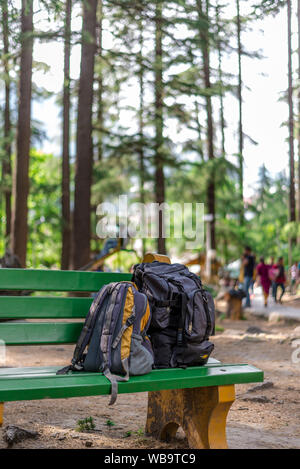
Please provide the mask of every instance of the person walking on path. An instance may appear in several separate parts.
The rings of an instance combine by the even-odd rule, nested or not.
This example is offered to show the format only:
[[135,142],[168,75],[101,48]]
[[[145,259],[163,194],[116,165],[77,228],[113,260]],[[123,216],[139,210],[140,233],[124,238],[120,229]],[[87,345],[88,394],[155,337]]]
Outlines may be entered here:
[[273,255],[271,258],[270,265],[269,273],[269,277],[271,281],[272,292],[272,296],[275,302],[276,281],[275,280],[278,273],[277,265],[274,260],[274,259]]
[[253,281],[254,268],[255,264],[255,258],[250,247],[246,245],[242,259],[242,263],[244,270],[244,290],[246,294],[245,308],[246,307],[251,307],[249,291],[249,289]]
[[293,295],[296,293],[297,289],[298,271],[298,263],[296,262],[294,262],[290,269],[290,286],[291,294]]
[[257,282],[261,285],[264,298],[264,306],[267,307],[269,292],[271,284],[271,281],[269,277],[269,271],[271,267],[271,265],[265,264],[264,259],[265,258],[261,257],[260,262],[257,267],[257,275],[258,277]]
[[[282,298],[284,294],[285,290],[285,285],[286,279],[284,266],[283,261],[283,257],[280,257],[276,266],[277,270],[278,268],[278,273],[275,280],[276,285],[275,288],[275,302],[279,302],[280,303],[282,302]],[[282,291],[281,290],[281,294],[278,301],[277,298],[277,293],[278,287],[280,287]]]

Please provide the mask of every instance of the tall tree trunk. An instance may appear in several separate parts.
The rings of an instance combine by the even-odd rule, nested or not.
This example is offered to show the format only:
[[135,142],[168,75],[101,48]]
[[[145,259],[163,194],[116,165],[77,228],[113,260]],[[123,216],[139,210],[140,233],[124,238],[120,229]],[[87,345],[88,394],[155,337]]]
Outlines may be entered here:
[[92,131],[92,114],[93,92],[94,65],[96,46],[96,22],[97,0],[83,0],[83,16],[82,35],[81,58],[78,106],[76,150],[75,194],[73,236],[73,268],[78,269],[89,261],[90,255],[91,221],[91,191],[93,152]]
[[[200,29],[199,32],[202,46],[204,81],[205,88],[209,91],[211,89],[210,70],[209,43],[208,28],[208,14],[209,4],[207,0],[205,8],[201,0],[197,0],[197,10],[200,22],[206,21],[206,27]],[[216,249],[215,230],[215,194],[214,169],[212,169],[210,175],[207,188],[207,205],[208,213],[212,215],[212,220],[210,223],[210,243],[212,251]],[[214,147],[213,140],[214,134],[213,125],[212,106],[211,97],[208,92],[206,99],[207,127],[207,134],[208,156],[209,159],[212,163],[214,159]]]
[[[299,84],[298,97],[298,220],[300,223],[300,86]],[[298,79],[300,85],[300,0],[298,0],[298,9],[297,13],[298,25]],[[299,237],[299,244],[300,242],[300,235]]]
[[240,4],[240,0],[236,0],[237,16],[237,32],[238,54],[238,91],[239,113],[239,123],[238,127],[239,145],[238,151],[239,167],[239,179],[240,201],[241,205],[240,214],[240,222],[242,226],[244,223],[244,211],[243,188],[243,150],[244,146],[243,127],[242,102],[242,66],[241,62],[242,58],[241,30]]
[[103,73],[102,69],[103,65],[102,59],[103,53],[103,0],[99,0],[98,9],[98,54],[100,61],[100,66],[97,78],[98,86],[97,116],[97,127],[99,127],[98,134],[97,150],[98,156],[98,161],[102,161],[103,155],[103,141],[102,143],[103,133],[104,120],[103,113]]
[[203,162],[204,160],[204,155],[202,143],[202,128],[199,117],[200,110],[198,101],[196,96],[194,104],[195,106],[195,119],[196,127],[198,135],[198,140],[197,149],[200,157]]
[[2,7],[3,55],[3,64],[5,79],[5,93],[4,116],[4,158],[2,164],[2,180],[4,184],[5,216],[6,220],[5,237],[7,248],[10,242],[11,226],[11,171],[11,129],[10,106],[10,82],[9,61],[8,57],[9,53],[9,38],[8,15],[8,4],[7,0],[3,0]]
[[[287,0],[287,5],[288,34],[288,95],[289,117],[289,165],[290,169],[289,198],[289,221],[293,223],[296,219],[295,192],[295,179],[294,156],[294,127],[293,104],[293,91],[292,68],[292,30],[291,26],[292,18],[292,11],[291,0]],[[292,251],[295,241],[291,236],[289,239],[289,263],[291,266],[292,260]]]
[[33,41],[33,0],[22,0],[21,25],[21,51],[20,68],[19,91],[19,101],[18,114],[17,137],[16,165],[14,183],[14,200],[15,202],[13,215],[12,250],[19,258],[21,265],[25,267],[26,263],[26,254],[28,230],[28,209],[27,202],[29,190],[29,159],[31,128],[31,104],[32,82],[32,63]]
[[[139,85],[139,109],[138,116],[139,138],[138,152],[139,162],[139,182],[140,202],[144,207],[145,201],[145,182],[144,139],[144,73],[143,58],[144,36],[143,22],[141,18],[139,21],[140,47],[138,55],[138,63],[139,69],[138,73]],[[142,238],[142,245],[143,257],[146,252],[146,242],[145,238]],[[146,222],[143,218],[143,224]]]
[[220,90],[220,118],[221,140],[221,146],[222,156],[225,157],[225,121],[224,114],[223,83],[222,60],[222,47],[220,37],[219,37],[221,29],[220,24],[220,7],[218,4],[216,7],[216,19],[218,35],[217,47],[218,53],[218,75]]
[[[163,66],[162,33],[162,1],[158,0],[156,4],[155,23],[155,189],[156,203],[163,204],[165,200],[165,179],[164,175],[163,136]],[[164,235],[164,215],[162,211],[159,212],[159,230],[157,242],[157,249],[160,254],[166,254],[166,245]]]
[[65,7],[64,47],[64,75],[63,98],[63,121],[62,156],[62,238],[61,269],[68,270],[70,265],[71,243],[71,224],[70,201],[70,119],[70,63],[71,41],[71,26],[72,4],[72,0],[67,0]]
[[[96,46],[95,69],[94,71],[95,75],[94,80],[97,85],[97,89],[94,93],[94,106],[96,110],[94,118],[96,119],[96,125],[94,149],[93,161],[95,162],[98,168],[101,168],[101,164],[103,159],[103,147],[104,125],[104,103],[103,99],[104,91],[103,78],[104,80],[103,67],[104,63],[103,52],[103,21],[104,17],[103,12],[103,0],[98,0],[96,22]],[[97,222],[96,217],[96,211],[97,205],[93,204],[91,207],[92,214],[91,215],[91,224],[93,232],[91,239],[96,241],[97,249],[100,250],[99,243],[103,245],[103,240],[101,241],[96,234],[96,226]],[[98,195],[98,203],[103,202],[103,195]]]

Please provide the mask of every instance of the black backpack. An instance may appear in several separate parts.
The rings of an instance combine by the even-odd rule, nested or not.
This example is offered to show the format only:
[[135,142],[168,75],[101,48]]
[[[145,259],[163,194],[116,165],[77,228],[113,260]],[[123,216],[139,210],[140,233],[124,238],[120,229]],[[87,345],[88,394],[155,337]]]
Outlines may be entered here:
[[154,354],[154,364],[156,368],[180,367],[202,365],[206,363],[214,347],[212,343],[208,340],[210,335],[214,335],[215,325],[214,302],[212,296],[205,290],[199,277],[191,272],[182,264],[171,264],[155,261],[151,263],[143,263],[135,265],[132,281],[134,281],[140,291],[147,295],[150,305],[152,319],[148,330]]

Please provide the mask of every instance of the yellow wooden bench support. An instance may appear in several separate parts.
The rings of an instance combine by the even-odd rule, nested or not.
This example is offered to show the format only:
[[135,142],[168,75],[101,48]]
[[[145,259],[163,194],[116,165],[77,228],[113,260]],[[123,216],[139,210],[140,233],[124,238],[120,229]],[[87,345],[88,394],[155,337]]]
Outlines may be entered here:
[[146,253],[143,259],[143,262],[146,263],[150,263],[154,261],[164,262],[170,264],[171,262],[168,256],[160,254],[154,253]]
[[[210,448],[227,448],[226,431],[226,420],[229,409],[235,399],[235,394],[234,385],[228,386],[217,386],[187,389],[167,390],[148,393],[148,410],[146,426],[146,433],[158,439],[167,440],[175,436],[178,427],[182,427],[186,435],[190,447],[195,449]],[[154,260],[170,263],[170,259],[166,256],[149,253],[144,256],[143,262],[153,262]]]
[[226,430],[226,420],[228,412],[235,399],[234,385],[228,386],[216,386],[187,389],[167,390],[148,393],[148,410],[146,426],[146,434],[155,438],[167,441],[174,437],[179,427],[182,427],[188,440],[189,447],[195,449],[227,449]]

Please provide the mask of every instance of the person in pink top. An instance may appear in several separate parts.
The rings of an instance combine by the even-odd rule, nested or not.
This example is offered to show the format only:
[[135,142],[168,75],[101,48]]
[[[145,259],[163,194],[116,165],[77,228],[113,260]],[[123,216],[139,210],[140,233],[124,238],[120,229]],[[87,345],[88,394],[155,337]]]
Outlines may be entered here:
[[258,280],[262,288],[264,299],[264,306],[267,307],[269,292],[271,284],[271,281],[269,275],[269,270],[271,269],[271,265],[265,264],[264,259],[265,258],[261,257],[260,262],[257,267],[257,272]]
[[[275,302],[277,302],[281,303],[282,301],[282,296],[284,295],[285,291],[285,285],[286,279],[284,265],[283,257],[279,257],[277,265],[278,273],[275,280],[276,287],[275,288]],[[281,289],[281,293],[279,298],[277,301],[277,292],[279,286]]]
[[270,261],[271,266],[269,272],[269,277],[271,281],[272,291],[272,296],[275,302],[276,284],[275,280],[279,272],[277,265],[274,260],[274,257],[271,257],[271,263]]

